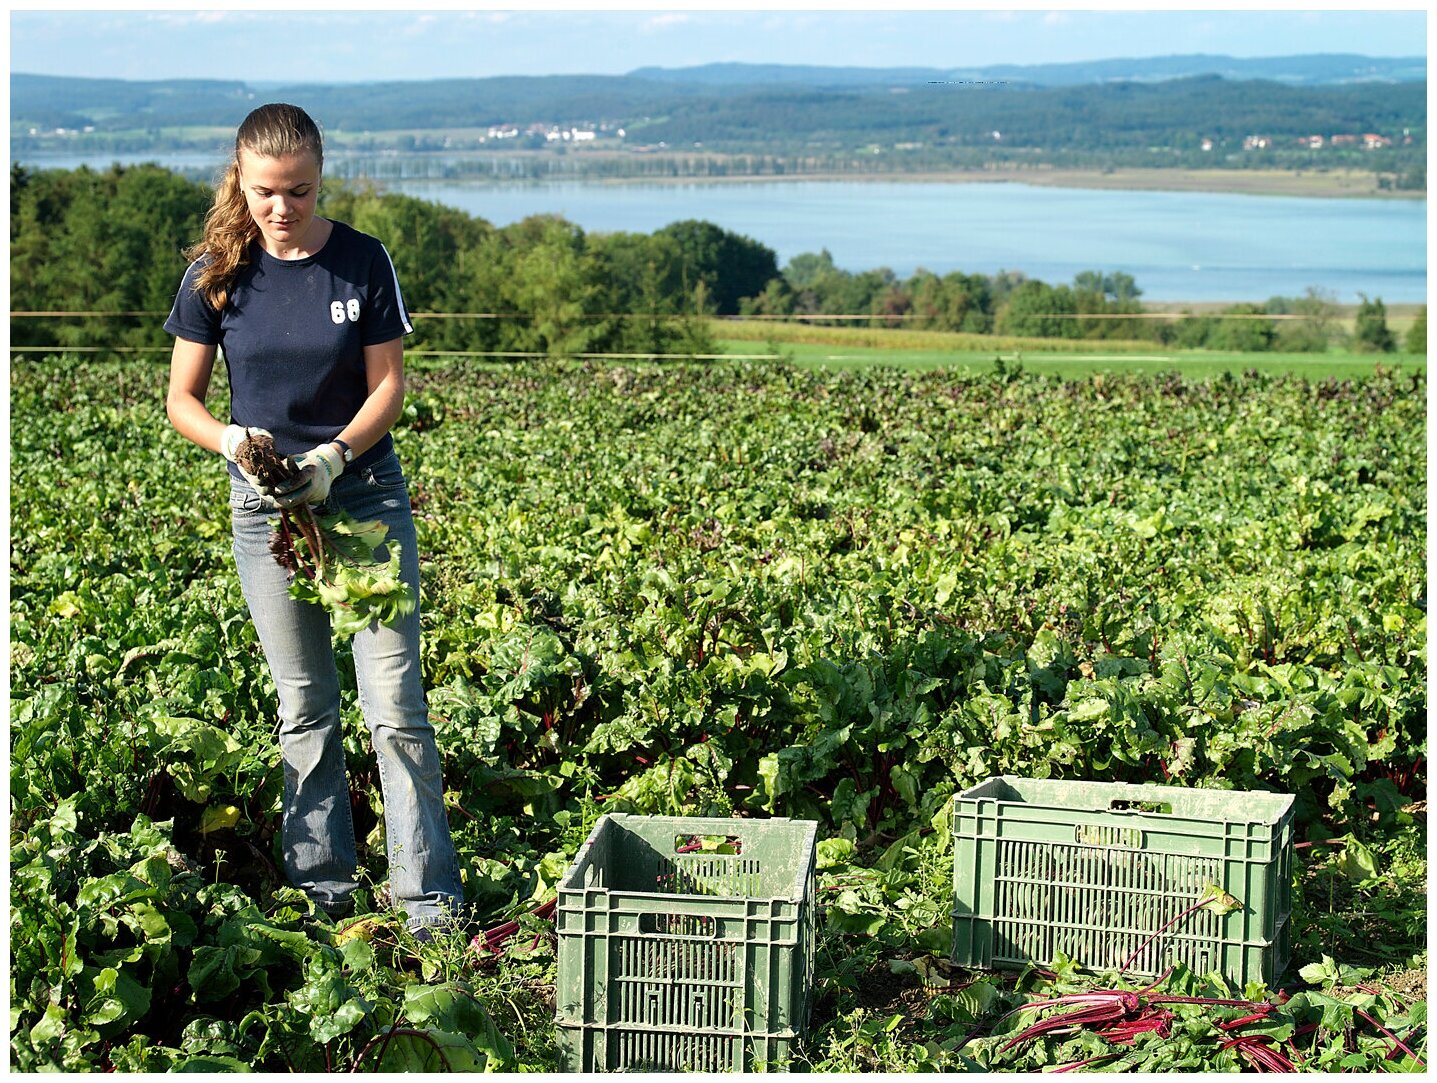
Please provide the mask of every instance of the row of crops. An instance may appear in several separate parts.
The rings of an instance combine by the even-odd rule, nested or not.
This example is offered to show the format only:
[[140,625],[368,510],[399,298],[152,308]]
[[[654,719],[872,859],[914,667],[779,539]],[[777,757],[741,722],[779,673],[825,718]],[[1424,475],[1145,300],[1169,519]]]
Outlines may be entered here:
[[[803,1054],[815,1068],[1034,1066],[1109,1055],[1109,1038],[1058,1036],[1004,1045],[1022,1026],[1002,1014],[1039,988],[1071,994],[1083,980],[1069,971],[1006,980],[945,972],[951,885],[944,814],[955,791],[998,773],[1293,792],[1308,853],[1290,982],[1304,991],[1272,1014],[1273,1043],[1307,1067],[1415,1067],[1422,1004],[1373,983],[1384,965],[1423,966],[1426,712],[1425,378],[1379,370],[1361,380],[1091,376],[811,371],[780,363],[650,366],[566,364],[415,368],[397,441],[411,480],[423,564],[424,664],[468,898],[482,927],[519,915],[500,954],[478,959],[463,943],[414,945],[388,911],[378,777],[352,689],[344,710],[365,915],[355,926],[330,927],[275,870],[281,772],[272,689],[231,567],[223,466],[165,424],[163,365],[53,357],[18,362],[11,372],[11,1062],[22,1068],[553,1068],[553,940],[533,915],[602,811],[817,818],[824,916],[816,1029]],[[1144,1033],[1120,1044],[1136,1067],[1251,1067],[1212,1014],[1177,1010],[1184,1042]],[[1179,993],[1220,998],[1199,975],[1174,975]]]

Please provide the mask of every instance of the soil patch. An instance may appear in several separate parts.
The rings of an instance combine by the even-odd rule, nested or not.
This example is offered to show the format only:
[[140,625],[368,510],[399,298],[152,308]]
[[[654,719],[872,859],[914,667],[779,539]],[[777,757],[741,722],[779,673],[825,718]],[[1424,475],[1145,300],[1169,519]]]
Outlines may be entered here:
[[1381,983],[1399,997],[1409,1002],[1427,1001],[1428,974],[1425,970],[1408,969],[1400,972]]

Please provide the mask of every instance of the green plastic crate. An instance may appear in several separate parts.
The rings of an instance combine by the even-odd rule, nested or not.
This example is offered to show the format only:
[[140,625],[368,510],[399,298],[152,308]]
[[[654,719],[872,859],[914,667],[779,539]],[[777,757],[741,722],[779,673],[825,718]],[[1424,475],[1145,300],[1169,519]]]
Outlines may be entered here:
[[960,793],[954,802],[954,963],[967,967],[1004,968],[1051,964],[1059,952],[1093,971],[1117,970],[1141,945],[1200,898],[1207,883],[1224,889],[1243,904],[1226,916],[1198,908],[1152,939],[1127,968],[1127,974],[1152,977],[1179,961],[1200,974],[1220,972],[1233,982],[1274,981],[1291,958],[1289,925],[1293,844],[1293,798],[1288,795],[1127,784],[1025,779],[1002,775]]
[[561,1068],[570,1071],[748,1071],[783,1067],[808,1022],[813,964],[816,823],[810,821],[651,817],[611,813],[599,819],[559,886],[557,907],[558,963],[556,1022]]

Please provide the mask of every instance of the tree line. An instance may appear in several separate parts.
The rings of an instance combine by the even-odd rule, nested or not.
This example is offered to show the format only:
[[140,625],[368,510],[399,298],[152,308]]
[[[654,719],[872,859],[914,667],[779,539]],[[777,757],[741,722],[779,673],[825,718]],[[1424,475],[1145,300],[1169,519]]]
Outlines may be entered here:
[[[825,313],[866,314],[868,326],[1079,340],[1108,339],[1149,340],[1166,347],[1225,351],[1323,352],[1335,344],[1370,351],[1396,351],[1399,343],[1386,324],[1386,308],[1380,298],[1362,298],[1353,332],[1344,330],[1340,307],[1333,298],[1313,289],[1296,298],[1277,296],[1260,303],[1237,303],[1215,312],[1154,318],[1139,302],[1142,291],[1127,272],[1081,271],[1070,284],[1053,285],[1015,271],[989,275],[952,272],[942,275],[921,269],[905,280],[885,268],[854,273],[835,266],[828,250],[794,257],[760,294],[740,302],[745,315],[803,317],[806,323],[853,325],[853,321],[824,320]],[[1402,345],[1408,352],[1425,352],[1425,309]]]
[[[1175,319],[1139,319],[1141,289],[1127,273],[1087,271],[1058,286],[1009,271],[995,275],[918,271],[902,280],[888,267],[856,272],[837,267],[827,250],[795,256],[781,269],[772,248],[702,220],[678,221],[652,233],[591,233],[558,216],[539,215],[501,228],[457,209],[360,185],[329,184],[319,211],[382,239],[393,257],[410,311],[420,314],[410,348],[458,352],[569,355],[581,353],[710,354],[717,352],[712,316],[862,317],[867,325],[1066,339],[1148,338],[1176,347],[1240,350],[1322,351],[1343,338],[1335,302],[1315,293]],[[169,342],[155,313],[168,311],[186,264],[182,251],[199,237],[211,189],[157,166],[115,167],[105,171],[11,169],[11,311],[96,313],[62,318],[12,317],[11,345],[104,348],[165,347]],[[1380,300],[1364,301],[1353,343],[1361,348],[1395,349]],[[1418,328],[1425,351],[1425,317]]]
[[[441,205],[352,185],[328,185],[318,211],[381,238],[391,253],[411,312],[444,315],[418,321],[410,345],[433,350],[566,354],[589,352],[712,353],[715,349],[707,316],[737,312],[739,300],[779,274],[772,249],[703,221],[677,222],[651,234],[591,234],[558,216],[534,216],[504,227]],[[209,187],[152,165],[104,170],[11,170],[11,310],[150,314],[121,317],[92,315],[61,319],[22,316],[11,319],[11,344],[71,347],[164,346],[169,340],[153,313],[168,311],[185,268],[184,249],[198,239],[211,196]]]

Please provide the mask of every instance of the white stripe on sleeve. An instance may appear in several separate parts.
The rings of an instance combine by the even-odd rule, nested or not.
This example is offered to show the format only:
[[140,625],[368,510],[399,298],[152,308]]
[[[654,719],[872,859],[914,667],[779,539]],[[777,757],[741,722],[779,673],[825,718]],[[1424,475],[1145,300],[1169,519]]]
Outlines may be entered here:
[[394,293],[400,316],[406,334],[413,333],[413,327],[403,299],[399,280],[391,258],[385,246],[381,242],[381,248],[389,264],[393,282]]

